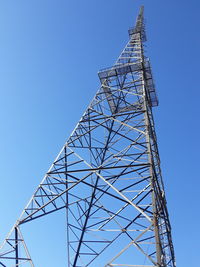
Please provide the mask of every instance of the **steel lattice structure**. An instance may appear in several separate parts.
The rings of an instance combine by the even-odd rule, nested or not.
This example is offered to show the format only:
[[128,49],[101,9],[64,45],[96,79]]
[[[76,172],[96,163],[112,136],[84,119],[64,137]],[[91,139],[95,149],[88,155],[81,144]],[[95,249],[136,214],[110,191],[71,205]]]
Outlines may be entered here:
[[73,267],[91,266],[96,267],[116,266],[153,267],[175,267],[175,259],[171,235],[171,231],[160,167],[160,163],[152,112],[152,107],[158,105],[149,59],[144,55],[143,45],[146,40],[143,15],[143,7],[141,7],[135,26],[129,30],[130,39],[113,67],[103,70],[98,73],[101,82],[101,86],[97,93],[35,192],[1,247],[0,266],[34,266],[25,243],[20,229],[25,224],[62,209],[67,212],[67,241],[68,261],[64,266]]

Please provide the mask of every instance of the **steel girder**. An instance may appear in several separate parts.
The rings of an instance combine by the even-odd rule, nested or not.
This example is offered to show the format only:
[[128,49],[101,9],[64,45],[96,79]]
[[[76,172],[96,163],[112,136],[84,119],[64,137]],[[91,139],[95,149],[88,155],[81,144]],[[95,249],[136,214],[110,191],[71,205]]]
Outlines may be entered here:
[[141,8],[135,27],[129,30],[130,39],[114,66],[99,72],[101,87],[97,93],[64,146],[35,192],[11,231],[1,247],[0,266],[34,266],[25,244],[20,229],[23,225],[41,217],[62,209],[67,212],[67,241],[68,261],[65,266],[71,267],[96,266],[94,267],[118,266],[175,267],[174,251],[171,236],[171,229],[166,204],[164,189],[162,179],[152,111],[152,107],[158,105],[149,59],[144,56],[143,43],[146,39],[143,18],[143,8]]

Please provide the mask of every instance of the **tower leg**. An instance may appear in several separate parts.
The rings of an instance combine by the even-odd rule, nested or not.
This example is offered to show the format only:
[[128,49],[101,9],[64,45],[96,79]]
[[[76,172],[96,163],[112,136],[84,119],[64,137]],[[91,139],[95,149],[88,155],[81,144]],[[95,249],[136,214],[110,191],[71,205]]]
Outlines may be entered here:
[[16,258],[15,262],[15,266],[18,267],[19,265],[19,259],[18,261],[19,257],[18,251],[19,253],[18,248],[18,230],[16,226],[15,228],[15,260]]

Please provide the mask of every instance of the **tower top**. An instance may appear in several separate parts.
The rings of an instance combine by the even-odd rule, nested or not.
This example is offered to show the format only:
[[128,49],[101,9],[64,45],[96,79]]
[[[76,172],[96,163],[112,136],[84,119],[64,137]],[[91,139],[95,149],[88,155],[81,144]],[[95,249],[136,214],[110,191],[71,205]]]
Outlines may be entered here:
[[138,28],[142,26],[144,18],[144,6],[141,6],[140,9],[138,16],[136,20],[136,23],[135,28]]
[[146,41],[146,36],[144,22],[144,6],[141,6],[140,9],[139,13],[136,20],[135,26],[129,29],[129,35],[131,39],[134,34],[139,34],[137,33],[141,34],[142,41]]

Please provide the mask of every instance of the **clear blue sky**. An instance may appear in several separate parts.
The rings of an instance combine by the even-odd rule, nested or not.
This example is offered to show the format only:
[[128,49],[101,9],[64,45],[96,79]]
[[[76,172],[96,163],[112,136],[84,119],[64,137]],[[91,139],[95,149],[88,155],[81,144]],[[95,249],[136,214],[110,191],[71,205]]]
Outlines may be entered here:
[[[97,75],[99,69],[111,66],[128,40],[127,29],[133,25],[140,5],[144,3],[148,37],[147,52],[151,59],[155,81],[160,102],[160,106],[154,109],[159,148],[171,222],[173,238],[178,267],[197,267],[199,260],[197,249],[199,248],[199,196],[200,192],[199,163],[199,100],[200,96],[199,83],[199,49],[200,45],[199,28],[199,17],[200,3],[196,0],[171,0],[167,1],[155,0],[70,0],[36,0],[32,1],[18,0],[8,0],[0,2],[0,121],[1,125],[0,138],[0,164],[1,168],[0,205],[0,240],[2,241],[14,223],[72,130],[100,85]],[[34,236],[29,242],[31,246],[30,252],[37,267],[65,267],[63,255],[65,251],[64,240],[64,215],[60,214],[56,216],[52,215],[35,222],[33,226],[24,226],[27,232],[33,231]],[[44,246],[51,235],[51,249],[46,251]],[[49,256],[49,262],[41,259],[42,254]],[[36,245],[37,241],[36,232],[40,234],[39,242],[41,246]],[[48,231],[44,230],[48,223]]]

